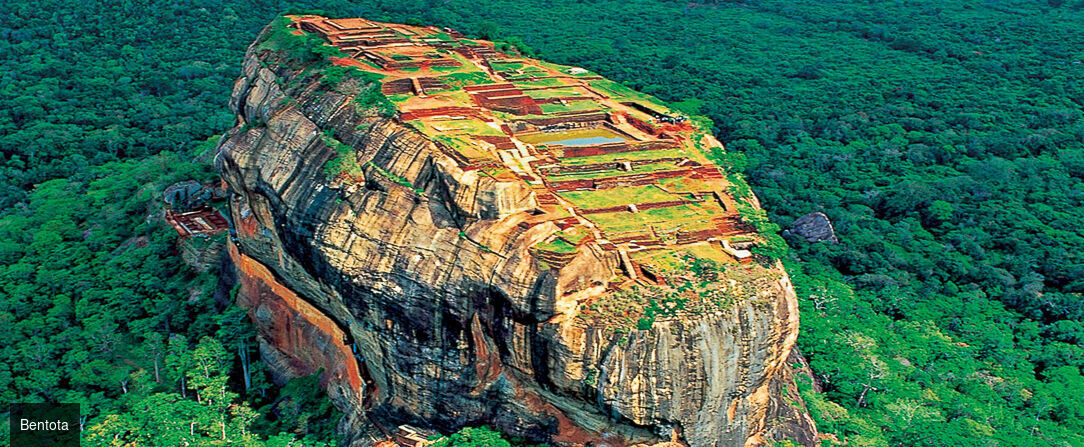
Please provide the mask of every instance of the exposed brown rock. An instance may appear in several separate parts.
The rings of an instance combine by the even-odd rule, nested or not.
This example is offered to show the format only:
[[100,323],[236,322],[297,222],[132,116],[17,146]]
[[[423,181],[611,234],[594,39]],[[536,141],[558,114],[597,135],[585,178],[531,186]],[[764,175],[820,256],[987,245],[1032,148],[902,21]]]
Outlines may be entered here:
[[[360,427],[366,412],[387,423],[411,422],[445,430],[485,423],[516,435],[568,445],[620,446],[678,441],[693,447],[760,445],[781,436],[807,443],[817,435],[809,417],[789,403],[798,401],[787,361],[798,333],[797,300],[782,267],[739,266],[757,275],[755,292],[712,314],[661,318],[649,329],[616,334],[606,322],[577,317],[581,300],[606,294],[622,263],[615,251],[587,241],[561,269],[543,267],[530,248],[560,230],[554,221],[528,225],[539,203],[533,190],[519,179],[494,178],[464,168],[416,131],[354,107],[352,99],[361,86],[351,79],[331,89],[284,61],[277,52],[252,47],[230,101],[239,123],[222,138],[216,163],[231,192],[231,218],[238,236],[233,256],[242,266],[241,304],[249,303],[269,355],[282,357],[271,365],[286,375],[325,369],[333,398]],[[359,162],[372,162],[361,184],[334,184],[322,170],[336,152],[320,138],[324,131],[356,151]],[[358,361],[342,338],[355,345],[363,361]],[[343,428],[351,439],[359,438],[349,422]],[[410,188],[387,177],[380,170],[407,181]]]

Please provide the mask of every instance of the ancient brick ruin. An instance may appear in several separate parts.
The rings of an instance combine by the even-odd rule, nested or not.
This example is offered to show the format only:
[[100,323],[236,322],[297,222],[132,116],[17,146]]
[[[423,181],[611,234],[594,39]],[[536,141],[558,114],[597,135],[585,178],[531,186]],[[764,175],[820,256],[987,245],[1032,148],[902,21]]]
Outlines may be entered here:
[[321,37],[350,57],[335,59],[334,64],[382,74],[382,91],[398,108],[397,120],[427,136],[438,149],[457,161],[463,170],[479,170],[491,176],[525,182],[533,189],[539,207],[523,225],[528,228],[552,221],[561,231],[534,247],[536,257],[551,268],[562,268],[585,243],[593,242],[604,250],[620,251],[631,267],[620,273],[638,281],[661,282],[649,255],[662,251],[679,251],[693,246],[708,247],[729,262],[748,262],[752,259],[745,248],[756,235],[740,218],[726,177],[706,154],[720,143],[685,117],[655,100],[581,69],[538,62],[497,51],[492,43],[468,39],[451,29],[378,23],[362,19],[331,19],[315,16],[291,16],[294,29]]

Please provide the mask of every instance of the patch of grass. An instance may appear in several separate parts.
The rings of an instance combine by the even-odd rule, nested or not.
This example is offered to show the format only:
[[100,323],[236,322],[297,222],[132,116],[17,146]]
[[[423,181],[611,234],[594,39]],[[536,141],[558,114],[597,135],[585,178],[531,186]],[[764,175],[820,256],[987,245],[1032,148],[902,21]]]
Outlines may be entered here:
[[428,129],[433,129],[435,133],[444,134],[469,135],[494,136],[506,136],[503,132],[488,125],[483,121],[476,119],[459,119],[457,120],[451,120],[429,121],[426,127]]
[[598,225],[604,232],[619,233],[645,229],[650,225],[661,231],[671,229],[680,228],[689,230],[702,229],[711,225],[710,217],[722,214],[723,210],[710,202],[695,202],[676,206],[646,210],[635,213],[623,211],[619,212],[591,214],[585,217]]
[[577,77],[581,77],[598,76],[598,75],[589,71],[585,73],[579,74],[573,74],[568,71],[575,67],[563,65],[542,61],[538,61],[538,65],[548,68],[556,70],[564,74],[573,76]]
[[329,181],[341,176],[346,176],[352,179],[356,179],[363,176],[362,165],[358,162],[356,150],[353,147],[346,145],[334,138],[330,129],[321,134],[322,141],[328,146],[334,149],[337,155],[327,162],[324,167],[324,172]]
[[554,87],[567,85],[558,79],[552,78],[537,78],[539,79],[527,80],[518,80],[514,81],[514,85],[521,88],[540,87]]
[[688,151],[683,149],[664,149],[660,150],[640,151],[623,152],[581,157],[571,157],[562,159],[562,164],[575,165],[615,162],[619,160],[646,160],[667,158],[684,157],[688,156]]
[[291,21],[285,17],[278,17],[273,22],[269,31],[262,36],[259,48],[280,51],[291,64],[308,64],[321,61],[326,62],[328,57],[346,57],[344,53],[336,47],[326,44],[323,39],[303,32],[295,34],[296,30],[289,28]]
[[[655,172],[676,169],[676,164],[672,162],[662,162],[660,163],[653,163],[636,166],[635,165],[631,171],[627,171],[615,168],[595,171],[573,172],[557,175],[548,176],[547,180],[552,181],[556,181],[586,179],[599,179],[615,177],[625,175],[631,175]],[[668,181],[673,179],[664,179]]]
[[332,66],[322,70],[321,74],[323,75],[321,82],[333,87],[338,85],[345,80],[350,79],[357,79],[364,83],[374,83],[384,78],[384,75],[361,70],[355,67],[336,66]]
[[571,113],[598,110],[605,109],[602,105],[593,100],[576,100],[572,101],[567,101],[563,104],[559,102],[543,103],[539,105],[544,114],[554,114]]
[[542,243],[535,245],[537,249],[551,252],[564,254],[569,253],[575,253],[577,250],[576,246],[571,244],[563,239],[559,237],[550,242]]
[[440,142],[447,147],[458,152],[469,159],[488,159],[492,158],[489,153],[484,150],[467,137],[463,136],[458,136],[443,134],[436,134],[431,137],[435,140]]
[[586,171],[565,173],[557,175],[550,175],[546,177],[549,182],[574,180],[608,178],[620,175],[624,172],[615,168],[616,169],[606,169],[591,171]]
[[664,188],[674,193],[707,191],[712,190],[712,186],[701,180],[683,177],[675,177],[673,178],[663,179],[659,180],[659,185]]
[[360,91],[355,98],[355,104],[359,107],[365,110],[374,111],[378,115],[382,117],[388,118],[394,115],[397,109],[390,99],[383,94],[381,87],[379,83],[374,83],[367,86]]
[[[573,244],[578,246],[582,240],[586,238],[591,235],[587,228],[581,227],[575,227],[568,230],[563,231],[559,233],[559,236]],[[573,228],[576,232],[572,233]]]
[[737,204],[740,217],[745,222],[755,227],[761,240],[752,250],[753,253],[764,257],[771,260],[782,258],[787,252],[789,248],[783,238],[779,235],[780,229],[779,225],[770,221],[765,210],[756,207],[743,201]]
[[495,62],[490,64],[494,71],[513,71],[522,69],[524,66],[524,64],[520,62]]
[[673,250],[652,250],[650,251],[643,251],[631,254],[631,259],[641,265],[648,266],[659,272],[667,272],[676,271],[686,267],[680,252]]
[[650,203],[663,202],[678,199],[673,195],[668,193],[653,185],[638,186],[588,191],[573,191],[557,193],[563,197],[583,209],[594,209],[638,203]]
[[560,88],[553,88],[543,89],[527,90],[523,92],[532,98],[539,99],[543,99],[557,97],[568,97],[583,96],[575,87],[562,87]]
[[528,65],[519,70],[524,76],[535,77],[545,77],[552,76],[552,74],[538,67],[532,65]]
[[452,41],[454,40],[450,35],[442,31],[437,33],[428,35],[423,38],[430,39],[435,38],[444,41]]
[[451,89],[459,89],[467,86],[493,83],[494,82],[486,73],[479,71],[470,71],[468,72],[458,72],[440,76],[440,79]]
[[375,171],[387,178],[403,186],[410,188],[416,192],[418,191],[413,188],[413,184],[408,180],[402,177],[389,172],[380,167],[376,165],[371,161],[367,161],[364,166],[370,168]]

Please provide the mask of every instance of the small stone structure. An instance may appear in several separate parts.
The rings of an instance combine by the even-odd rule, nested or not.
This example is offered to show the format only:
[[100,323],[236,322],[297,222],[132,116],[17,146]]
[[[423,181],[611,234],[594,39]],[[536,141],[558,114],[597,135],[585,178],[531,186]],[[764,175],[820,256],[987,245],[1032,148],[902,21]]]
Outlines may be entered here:
[[175,212],[171,210],[167,210],[165,216],[166,221],[177,231],[182,238],[205,235],[208,236],[216,235],[226,231],[229,227],[227,221],[219,211],[209,207],[201,207],[194,210],[185,212]]

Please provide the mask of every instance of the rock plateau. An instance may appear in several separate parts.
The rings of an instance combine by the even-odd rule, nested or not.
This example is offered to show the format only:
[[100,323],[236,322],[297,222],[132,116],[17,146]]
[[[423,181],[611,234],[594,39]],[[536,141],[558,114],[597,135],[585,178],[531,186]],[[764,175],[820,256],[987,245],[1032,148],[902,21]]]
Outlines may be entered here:
[[749,252],[761,239],[741,217],[758,206],[754,197],[733,198],[740,177],[715,162],[722,146],[697,122],[660,102],[583,70],[522,58],[485,41],[467,39],[453,30],[296,15],[271,24],[248,50],[230,102],[238,123],[220,142],[216,164],[228,186],[233,239],[229,251],[241,279],[238,296],[260,331],[261,355],[278,380],[323,370],[322,383],[347,417],[340,428],[348,444],[371,445],[365,426],[422,425],[446,432],[468,425],[490,424],[517,436],[564,445],[617,446],[674,442],[694,447],[753,446],[784,438],[811,445],[817,434],[797,395],[788,360],[798,333],[797,299],[780,264]]

